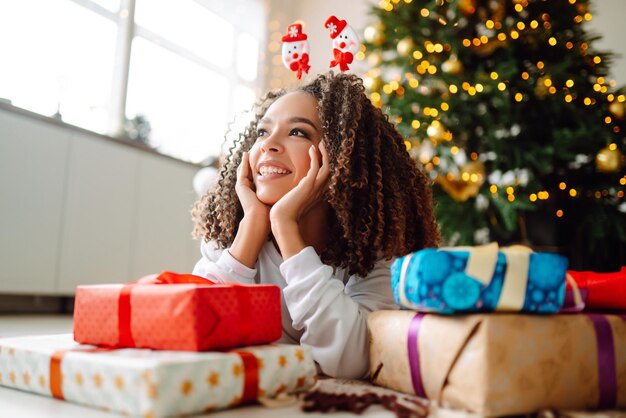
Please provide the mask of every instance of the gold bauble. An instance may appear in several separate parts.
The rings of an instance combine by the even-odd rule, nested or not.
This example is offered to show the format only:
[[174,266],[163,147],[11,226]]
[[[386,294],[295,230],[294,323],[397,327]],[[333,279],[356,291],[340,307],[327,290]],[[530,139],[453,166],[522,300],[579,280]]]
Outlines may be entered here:
[[458,5],[458,7],[461,13],[467,16],[472,15],[476,10],[476,0],[459,0]]
[[596,156],[595,160],[597,169],[602,172],[607,173],[613,173],[618,172],[620,168],[624,161],[624,157],[614,144],[613,146],[608,146],[600,150]]
[[372,66],[373,67],[379,67],[382,63],[383,62],[381,53],[377,52],[373,52],[369,54],[367,58],[368,64]]
[[443,62],[441,66],[443,72],[453,75],[459,75],[463,73],[464,68],[462,63],[455,55],[451,55],[449,59]]
[[438,176],[435,181],[455,200],[461,202],[467,201],[469,198],[477,196],[485,180],[485,168],[482,162],[478,161],[470,161],[461,168],[461,178],[451,178],[451,176]]
[[472,46],[473,51],[477,54],[481,56],[486,56],[490,55],[494,53],[496,49],[507,46],[507,41],[501,41],[497,39],[492,39],[494,40],[490,40],[485,44],[481,44],[477,46]]
[[618,119],[622,119],[625,113],[625,109],[623,103],[617,101],[613,101],[609,106],[609,111]]
[[538,98],[542,99],[546,97],[548,95],[549,91],[549,87],[545,85],[545,81],[550,78],[546,76],[539,78],[535,86],[535,94]]
[[364,31],[364,39],[368,42],[376,46],[380,46],[384,42],[385,38],[384,31],[384,26],[379,23],[379,24],[367,26]]
[[433,120],[427,128],[426,132],[433,145],[437,145],[440,140],[444,139],[444,137],[446,130],[443,124],[437,120]]
[[383,86],[384,82],[380,76],[367,76],[363,77],[363,83],[367,90],[371,92],[373,92],[380,91]]
[[414,44],[412,38],[408,36],[402,39],[398,42],[396,47],[399,55],[405,57],[409,55],[413,50],[414,48]]
[[484,183],[485,179],[485,168],[484,164],[480,161],[468,161],[465,165],[461,167],[461,175],[464,179],[468,174],[470,182],[478,184],[479,188]]

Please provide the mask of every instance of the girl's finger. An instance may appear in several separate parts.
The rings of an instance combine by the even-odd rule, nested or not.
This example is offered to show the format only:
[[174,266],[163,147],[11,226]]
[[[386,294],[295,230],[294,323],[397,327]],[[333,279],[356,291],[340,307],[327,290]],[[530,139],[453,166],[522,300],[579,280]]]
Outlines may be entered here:
[[243,152],[242,157],[242,159],[238,168],[238,178],[240,179],[244,179],[249,177],[249,169],[248,154],[247,152]]
[[319,162],[318,158],[317,153],[314,146],[309,147],[310,163],[310,168],[307,174],[307,178],[310,174],[314,180],[316,178],[320,167],[319,166]]
[[328,177],[330,172],[329,159],[327,152],[323,143],[320,143],[319,148],[320,152],[322,156],[322,163],[316,177],[316,184],[320,184],[325,182]]

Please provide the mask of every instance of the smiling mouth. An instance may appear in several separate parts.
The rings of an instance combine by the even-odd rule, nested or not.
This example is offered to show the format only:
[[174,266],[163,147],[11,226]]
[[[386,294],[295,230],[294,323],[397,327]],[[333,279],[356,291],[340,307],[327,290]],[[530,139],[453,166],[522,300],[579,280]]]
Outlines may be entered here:
[[290,171],[282,168],[266,166],[262,166],[258,171],[258,174],[262,177],[273,175],[284,175],[289,174],[292,172]]

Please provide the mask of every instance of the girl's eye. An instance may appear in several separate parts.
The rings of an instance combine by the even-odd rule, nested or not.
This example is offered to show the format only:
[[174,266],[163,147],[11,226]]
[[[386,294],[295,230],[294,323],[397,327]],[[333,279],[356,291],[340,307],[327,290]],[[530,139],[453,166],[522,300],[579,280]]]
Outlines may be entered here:
[[308,138],[308,134],[304,131],[300,129],[296,128],[291,130],[289,135],[292,136],[297,136],[301,137]]
[[268,134],[266,130],[264,129],[258,129],[257,132],[257,137],[262,137],[267,135]]

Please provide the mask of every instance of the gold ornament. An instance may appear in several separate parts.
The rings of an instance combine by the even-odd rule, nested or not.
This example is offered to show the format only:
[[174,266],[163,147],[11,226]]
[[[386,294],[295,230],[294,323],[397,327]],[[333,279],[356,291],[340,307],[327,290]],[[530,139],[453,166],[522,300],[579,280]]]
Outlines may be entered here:
[[462,62],[458,59],[456,55],[451,55],[449,59],[442,63],[441,67],[443,72],[453,75],[459,75],[463,73],[464,68]]
[[407,56],[411,53],[414,48],[414,44],[412,39],[409,35],[399,41],[397,44],[397,50],[400,56]]
[[371,92],[380,91],[384,84],[382,78],[379,76],[365,76],[363,79],[363,83],[367,90]]
[[380,22],[378,24],[367,26],[364,31],[364,37],[366,41],[376,46],[380,46],[384,42],[385,38],[384,31],[384,27]]
[[474,52],[481,56],[486,56],[490,55],[497,49],[501,47],[507,47],[507,41],[501,41],[497,39],[492,39],[494,40],[490,40],[485,44],[481,44],[477,46],[472,46]]
[[550,78],[546,76],[543,76],[538,79],[536,84],[535,87],[535,94],[538,98],[542,99],[546,97],[547,96],[549,92],[549,88],[546,84],[545,81]]
[[620,168],[624,161],[624,157],[614,144],[612,144],[600,150],[596,156],[595,160],[597,169],[602,172],[607,173],[613,173],[618,172]]
[[445,176],[438,176],[435,181],[456,201],[463,202],[477,195],[485,180],[485,168],[482,162],[478,161],[470,161],[461,168],[461,178],[455,178],[449,175]]
[[476,0],[460,0],[458,4],[458,7],[462,14],[466,15],[467,16],[472,15],[476,10]]
[[443,124],[439,120],[435,120],[430,123],[427,129],[427,134],[433,145],[437,145],[440,140],[444,139],[446,130]]
[[377,67],[381,65],[383,60],[381,54],[378,52],[373,52],[368,55],[367,60],[369,64],[373,67]]
[[618,119],[622,119],[625,113],[625,109],[623,103],[617,101],[613,101],[609,106],[609,111]]

